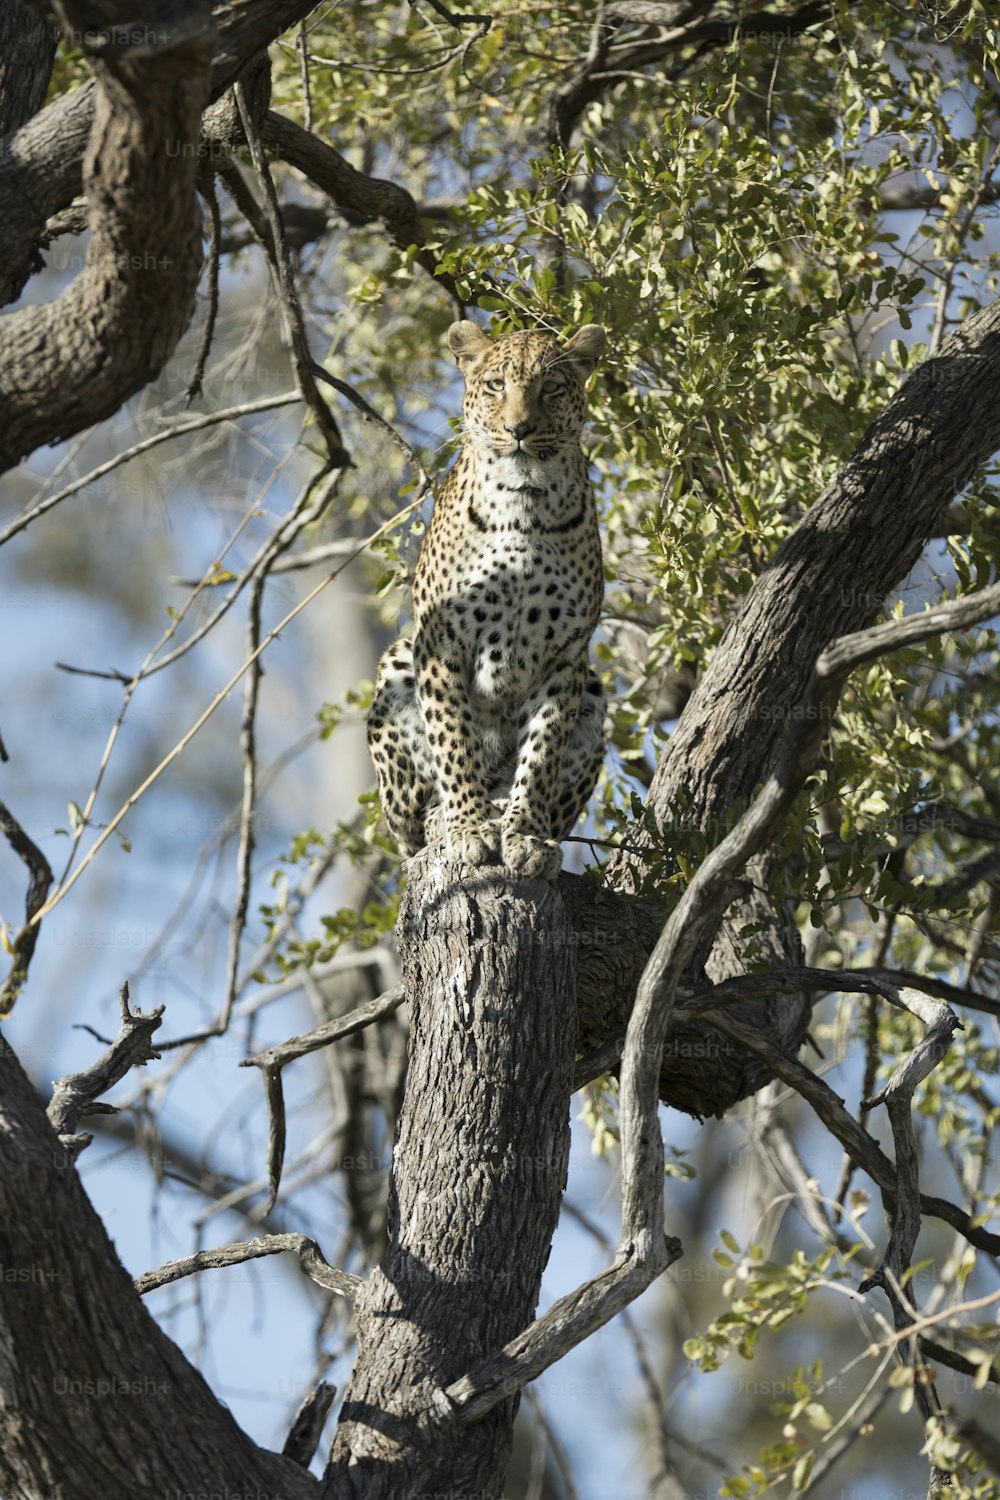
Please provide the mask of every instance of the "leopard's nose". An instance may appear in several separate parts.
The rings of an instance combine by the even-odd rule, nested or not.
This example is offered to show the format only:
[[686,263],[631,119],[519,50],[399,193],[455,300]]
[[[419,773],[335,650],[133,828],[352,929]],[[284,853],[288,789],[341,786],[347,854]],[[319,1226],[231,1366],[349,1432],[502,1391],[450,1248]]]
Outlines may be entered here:
[[505,428],[518,442],[535,430],[535,424],[525,421],[514,424],[505,424]]

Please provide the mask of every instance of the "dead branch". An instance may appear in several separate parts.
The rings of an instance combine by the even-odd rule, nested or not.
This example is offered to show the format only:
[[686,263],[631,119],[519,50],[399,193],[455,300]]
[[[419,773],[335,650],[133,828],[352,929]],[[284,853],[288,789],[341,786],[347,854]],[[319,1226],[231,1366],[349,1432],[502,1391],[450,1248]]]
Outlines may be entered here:
[[44,904],[53,879],[53,873],[46,858],[4,804],[0,802],[0,827],[14,851],[26,865],[29,872],[29,881],[25,898],[25,923],[10,946],[5,943],[12,958],[11,967],[0,991],[0,1018],[9,1014],[26,979],[29,966],[39,936],[39,926],[35,919]]
[[289,1252],[295,1253],[303,1270],[316,1284],[352,1301],[363,1279],[329,1265],[314,1240],[300,1233],[290,1232],[263,1236],[217,1248],[199,1251],[190,1256],[169,1262],[136,1278],[134,1285],[141,1295],[206,1269],[219,1269],[262,1257]]

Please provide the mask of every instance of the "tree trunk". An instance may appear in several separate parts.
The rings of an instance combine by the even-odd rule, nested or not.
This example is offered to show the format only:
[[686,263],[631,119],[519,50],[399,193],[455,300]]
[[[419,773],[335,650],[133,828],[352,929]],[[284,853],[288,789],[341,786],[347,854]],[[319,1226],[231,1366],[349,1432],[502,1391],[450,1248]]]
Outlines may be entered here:
[[462,1493],[487,1499],[502,1496],[516,1402],[506,1400],[470,1427],[445,1427],[430,1441],[425,1424],[437,1391],[531,1324],[559,1210],[569,1156],[569,1109],[576,1031],[575,944],[559,889],[543,882],[512,882],[499,869],[468,870],[426,854],[413,862],[397,929],[411,1018],[410,1068],[393,1161],[387,1254],[363,1290],[358,1305],[359,1352],[327,1473],[327,1499],[346,1493],[369,1500]]
[[316,1481],[288,1460],[256,1447],[146,1310],[81,1185],[70,1154],[54,1132],[38,1098],[10,1048],[0,1039],[0,1470],[0,1491],[7,1500],[114,1500],[212,1493],[253,1495],[260,1500],[306,1500],[317,1493]]

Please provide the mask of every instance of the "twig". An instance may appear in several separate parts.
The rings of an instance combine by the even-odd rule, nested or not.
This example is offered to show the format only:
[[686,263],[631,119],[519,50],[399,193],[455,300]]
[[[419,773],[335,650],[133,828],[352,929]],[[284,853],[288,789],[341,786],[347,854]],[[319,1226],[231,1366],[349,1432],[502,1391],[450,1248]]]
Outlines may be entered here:
[[224,1268],[254,1259],[287,1252],[295,1253],[304,1272],[319,1285],[352,1301],[363,1283],[361,1277],[330,1266],[323,1256],[315,1240],[297,1232],[263,1236],[214,1249],[200,1251],[190,1256],[169,1262],[136,1278],[134,1284],[141,1296],[153,1290],[205,1269]]
[[342,211],[356,222],[377,220],[384,224],[394,245],[402,251],[418,246],[416,260],[451,296],[461,312],[465,307],[452,274],[439,269],[435,254],[426,248],[420,209],[409,192],[397,183],[369,176],[353,167],[334,147],[272,109],[265,117],[262,128],[264,142],[281,160],[302,173]]
[[263,1071],[268,1112],[268,1154],[267,1161],[269,1196],[265,1212],[270,1212],[276,1202],[281,1179],[286,1141],[285,1109],[281,1077],[282,1068],[294,1059],[358,1032],[397,1009],[405,999],[404,987],[398,986],[353,1010],[346,1016],[333,1019],[312,1032],[298,1036],[241,1062],[240,1066],[257,1066]]
[[[171,622],[135,672],[130,675],[114,672],[106,674],[96,673],[87,675],[110,676],[124,684],[123,698],[117,717],[108,734],[95,779],[72,835],[70,848],[58,881],[58,889],[62,887],[75,861],[79,846],[102,786],[116,742],[134,695],[140,683],[184,654],[221,618],[242,586],[241,580],[220,608],[181,646],[157,663],[155,658],[176,632],[189,612],[256,511],[256,501],[247,511],[215,560],[178,611],[174,612]],[[297,520],[316,482],[315,478],[308,483],[291,516],[259,552],[251,564],[248,573],[263,566],[274,548],[278,546],[286,528]],[[326,492],[322,492],[318,506],[318,515],[326,502]],[[77,670],[57,663],[65,670]]]
[[255,840],[254,825],[257,795],[256,720],[261,672],[258,650],[260,643],[262,603],[270,562],[293,543],[304,528],[322,515],[337,486],[339,473],[330,485],[321,484],[326,475],[321,470],[307,488],[306,497],[317,484],[321,486],[318,499],[312,507],[300,507],[292,522],[283,526],[272,541],[272,547],[252,585],[247,617],[247,656],[252,664],[246,676],[240,739],[243,770],[243,779],[237,859],[237,897],[230,927],[226,984],[223,1005],[215,1028],[218,1035],[224,1034],[228,1026],[237,991],[240,950],[249,908],[252,875],[251,868]]
[[321,397],[315,381],[306,333],[276,192],[253,115],[249,107],[243,82],[236,82],[233,92],[257,177],[262,191],[265,211],[270,229],[270,246],[265,242],[279,294],[286,337],[291,350],[302,395],[315,417],[326,447],[329,467],[344,467],[350,463],[350,456],[345,447],[335,418]]
[[573,1480],[570,1460],[554,1428],[547,1418],[541,1400],[533,1389],[529,1388],[526,1394],[533,1418],[543,1435],[551,1453],[563,1490],[563,1500],[579,1500]]
[[48,1118],[57,1136],[78,1153],[93,1139],[89,1133],[75,1134],[80,1117],[90,1113],[115,1113],[113,1106],[94,1104],[98,1097],[116,1084],[133,1068],[159,1058],[160,1054],[152,1045],[151,1037],[161,1024],[164,1005],[145,1013],[129,1007],[129,987],[127,981],[122,984],[119,997],[120,1009],[120,1028],[118,1036],[105,1053],[86,1069],[64,1077],[55,1084],[47,1110]]
[[25,923],[11,945],[5,943],[12,958],[11,967],[0,991],[0,1018],[9,1014],[25,981],[39,934],[37,915],[44,903],[53,879],[53,873],[46,858],[4,804],[0,801],[0,827],[11,846],[28,868],[29,880],[25,898]]
[[[266,484],[234,533],[197,584],[192,595],[184,604],[168,630],[150,653],[135,676],[144,679],[167,669],[188,653],[210,633],[238,599],[245,587],[267,566],[269,559],[283,551],[286,532],[291,529],[294,539],[303,528],[321,515],[340,476],[324,468],[310,478],[287,516],[276,530],[262,545],[242,573],[235,577],[231,588],[217,608],[205,618],[179,646],[156,661],[164,644],[172,637],[194,601],[206,590],[238,536],[258,510],[268,489],[280,471],[280,467],[273,471]],[[309,507],[309,498],[318,480],[327,477],[328,489]]]
[[[102,846],[115,831],[131,809],[148,789],[178,757],[229,695],[252,664],[252,660],[245,660],[188,730],[130,796],[99,835],[78,867],[35,914],[32,920],[36,924],[58,904],[72,887]],[[400,511],[357,547],[354,554],[317,584],[307,595],[286,614],[261,642],[254,656],[256,660],[281,633],[344,569],[353,559],[397,525],[423,501],[423,494],[419,494],[411,503]]]
[[342,395],[362,414],[364,420],[378,427],[416,470],[419,484],[422,489],[429,487],[430,481],[414,449],[390,423],[384,418],[356,391],[347,383],[332,375],[321,365],[310,360],[310,368],[315,378],[328,384]]
[[37,518],[90,484],[134,458],[162,443],[198,430],[302,401],[301,392],[293,391],[238,405],[178,422],[164,431],[142,440],[98,466],[56,493],[42,500],[11,522],[0,533],[0,546],[22,531]]
[[399,985],[354,1009],[344,1016],[332,1019],[314,1030],[294,1037],[240,1062],[241,1067],[258,1067],[264,1072],[279,1071],[290,1062],[361,1030],[391,1014],[403,1004],[406,995],[403,987]]
[[185,394],[185,404],[189,406],[194,399],[201,396],[204,373],[214,334],[219,304],[219,288],[221,221],[218,198],[215,186],[215,173],[209,161],[200,174],[199,185],[209,208],[211,232],[208,253],[208,305],[205,324],[195,363],[195,368]]
[[[897,1333],[905,1334],[915,1322],[910,1301],[902,1296],[903,1279],[910,1265],[921,1223],[917,1142],[912,1119],[913,1095],[917,1087],[943,1059],[961,1022],[945,1003],[932,1001],[912,992],[902,991],[897,1003],[920,1018],[929,1028],[923,1039],[895,1070],[885,1087],[875,1096],[862,1102],[869,1108],[884,1102],[890,1118],[896,1155],[896,1189],[887,1206],[892,1222],[891,1235],[880,1267],[860,1284],[859,1293],[880,1286],[889,1300]],[[914,1397],[928,1437],[932,1423],[943,1422],[943,1412],[934,1383],[920,1355],[918,1340],[912,1336],[899,1344],[900,1358],[913,1369]],[[944,1484],[945,1473],[932,1466],[931,1490]]]
[[[337,558],[355,555],[358,543],[356,539],[347,537],[305,549],[290,556],[278,558],[268,571],[272,575],[301,570]],[[201,580],[174,575],[167,580],[176,586],[190,589],[199,586]]]
[[821,1440],[805,1488],[800,1492],[804,1495],[814,1491],[820,1479],[826,1475],[846,1452],[855,1448],[861,1432],[871,1421],[892,1394],[892,1388],[887,1381],[872,1381],[869,1388],[853,1408],[850,1421],[845,1421],[835,1437],[832,1433]]
[[304,19],[300,24],[297,41],[300,58],[300,78],[304,109],[303,125],[306,131],[312,134],[313,122],[311,83],[308,62],[308,25]]
[[[749,1026],[731,1012],[709,1011],[703,1017],[714,1027],[764,1061],[772,1073],[804,1098],[833,1136],[880,1188],[892,1196],[895,1191],[895,1171],[892,1163],[877,1143],[856,1121],[830,1086],[802,1063],[781,1050],[760,1029]],[[952,1226],[972,1244],[994,1256],[1000,1255],[1000,1235],[988,1230],[955,1205],[939,1197],[920,1194],[920,1208],[923,1215],[938,1218]]]
[[268,1137],[267,1160],[268,1196],[263,1212],[265,1216],[271,1212],[276,1203],[280,1187],[287,1138],[286,1119],[281,1073],[280,1069],[269,1069],[264,1071],[265,1094],[268,1114]]

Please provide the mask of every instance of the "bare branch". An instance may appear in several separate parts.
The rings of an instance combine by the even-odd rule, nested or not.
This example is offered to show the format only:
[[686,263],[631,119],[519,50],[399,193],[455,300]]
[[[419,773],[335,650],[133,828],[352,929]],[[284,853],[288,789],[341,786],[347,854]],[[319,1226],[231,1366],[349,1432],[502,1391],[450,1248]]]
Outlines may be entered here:
[[[39,926],[36,918],[45,901],[53,879],[53,873],[46,858],[4,804],[0,801],[0,827],[11,846],[29,869],[29,881],[25,899],[25,923],[11,945],[5,944],[12,957],[11,967],[0,991],[0,1018],[9,1014],[25,981],[39,933]],[[3,760],[8,759],[4,751]]]
[[[370,177],[354,168],[334,147],[320,140],[277,112],[271,110],[265,118],[262,128],[262,141],[284,161],[301,172],[340,207],[384,224],[393,243],[402,250],[423,246],[425,237],[416,203],[406,188],[385,179]],[[463,304],[450,274],[439,271],[434,255],[418,248],[417,260],[452,296],[461,308]]]
[[[705,1020],[764,1061],[774,1075],[804,1098],[830,1132],[853,1159],[891,1199],[895,1191],[895,1168],[876,1141],[859,1125],[830,1086],[802,1063],[775,1046],[760,1029],[749,1026],[731,1012],[711,1011],[705,1013]],[[1000,1235],[986,1229],[961,1209],[946,1200],[921,1193],[920,1210],[923,1215],[940,1219],[953,1227],[971,1244],[995,1256],[1000,1254]]]
[[120,1009],[120,1028],[118,1036],[105,1053],[86,1069],[64,1077],[55,1084],[47,1112],[50,1123],[63,1142],[79,1151],[93,1139],[89,1134],[73,1136],[78,1122],[85,1114],[114,1112],[110,1105],[95,1105],[95,1100],[119,1082],[134,1067],[144,1067],[149,1060],[158,1060],[160,1055],[151,1042],[152,1035],[160,1027],[165,1006],[161,1005],[146,1013],[129,1007],[129,987],[127,981],[122,984],[119,997]]
[[330,1266],[323,1256],[315,1240],[296,1232],[263,1236],[218,1248],[200,1251],[191,1256],[169,1262],[136,1278],[135,1287],[141,1295],[206,1269],[224,1268],[258,1258],[289,1252],[295,1253],[304,1272],[317,1284],[351,1301],[363,1283],[362,1278]]
[[265,1212],[269,1212],[276,1201],[280,1183],[286,1142],[285,1109],[280,1071],[287,1063],[344,1037],[354,1034],[395,1011],[405,1000],[404,987],[398,986],[384,994],[304,1035],[298,1036],[241,1062],[240,1066],[257,1066],[263,1071],[269,1121],[268,1144],[268,1168],[269,1198]]
[[405,992],[400,984],[342,1016],[335,1018],[312,1031],[295,1037],[241,1061],[240,1067],[256,1066],[264,1071],[280,1070],[289,1062],[361,1030],[392,1013],[405,1002]]
[[299,391],[292,391],[208,413],[180,421],[162,431],[140,441],[106,461],[54,494],[38,501],[0,531],[0,546],[22,531],[36,519],[92,483],[138,456],[163,443],[201,429],[291,404],[301,402]]
[[255,120],[250,109],[244,84],[239,81],[234,87],[234,94],[260,188],[271,235],[263,244],[269,255],[282,309],[285,337],[292,354],[303,399],[312,411],[326,446],[329,465],[333,468],[349,464],[350,460],[335,419],[317,389],[296,285],[292,273],[290,257],[276,192]]
[[[916,993],[901,991],[896,1002],[929,1025],[926,1035],[894,1072],[885,1087],[863,1104],[869,1108],[884,1102],[890,1118],[896,1155],[896,1186],[888,1206],[892,1222],[891,1235],[879,1268],[858,1286],[861,1294],[880,1286],[890,1302],[897,1334],[905,1334],[916,1321],[911,1302],[903,1295],[904,1277],[910,1266],[920,1226],[919,1158],[912,1116],[913,1095],[917,1087],[943,1059],[961,1022],[946,1004],[930,1000]],[[942,1422],[943,1413],[934,1383],[921,1356],[918,1338],[912,1337],[900,1341],[899,1354],[914,1371],[914,1397],[929,1438],[931,1422]],[[932,1467],[931,1486],[943,1483],[944,1474]]]

